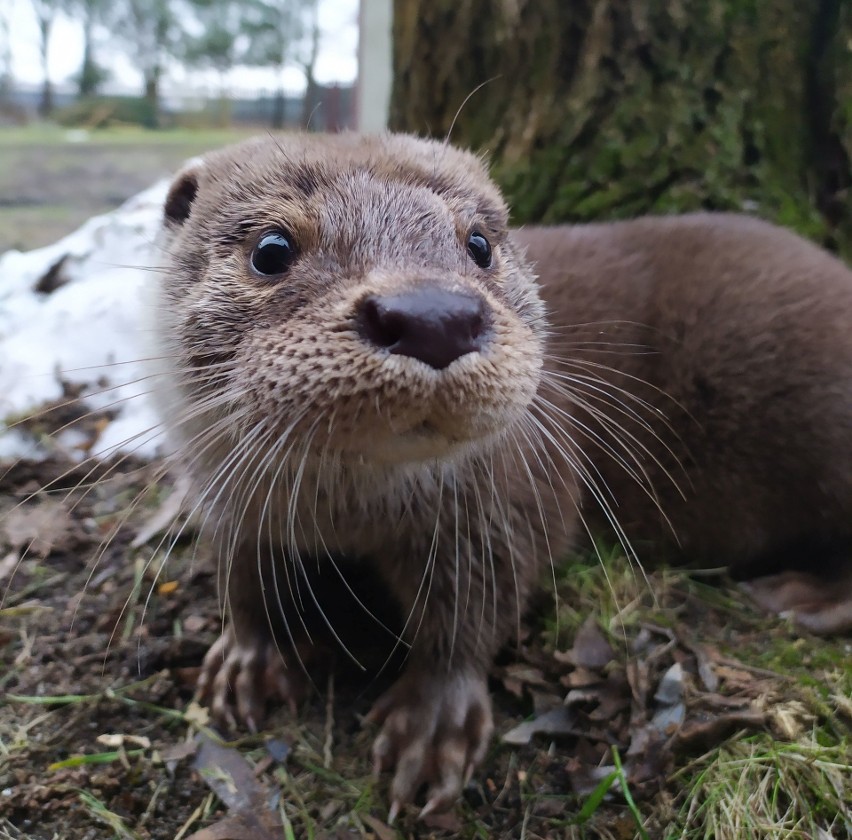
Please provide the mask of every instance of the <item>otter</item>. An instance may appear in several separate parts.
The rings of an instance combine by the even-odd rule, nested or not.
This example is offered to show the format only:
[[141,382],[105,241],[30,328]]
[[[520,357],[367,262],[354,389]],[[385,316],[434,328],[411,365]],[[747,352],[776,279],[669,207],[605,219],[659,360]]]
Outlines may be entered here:
[[[852,274],[838,259],[784,230],[743,215],[699,214],[590,225],[509,230],[509,210],[480,157],[445,144],[405,135],[266,136],[214,153],[177,174],[164,206],[164,266],[159,282],[156,333],[168,383],[160,397],[178,465],[194,482],[194,500],[217,551],[228,624],[204,660],[198,687],[218,721],[257,728],[268,699],[298,704],[318,630],[348,647],[340,615],[379,628],[387,649],[404,652],[404,670],[367,717],[380,727],[372,752],[377,770],[392,769],[391,818],[425,786],[425,813],[451,805],[486,751],[493,726],[486,676],[498,649],[512,636],[543,568],[570,551],[598,511],[630,552],[668,552],[729,565],[737,572],[798,574],[797,597],[775,601],[807,627],[826,632],[848,627],[852,593],[806,575],[818,555],[830,574],[848,570],[852,525]],[[355,583],[367,568],[388,595]],[[342,592],[344,606],[327,607],[324,589]],[[397,609],[389,619],[376,606],[389,599]]]

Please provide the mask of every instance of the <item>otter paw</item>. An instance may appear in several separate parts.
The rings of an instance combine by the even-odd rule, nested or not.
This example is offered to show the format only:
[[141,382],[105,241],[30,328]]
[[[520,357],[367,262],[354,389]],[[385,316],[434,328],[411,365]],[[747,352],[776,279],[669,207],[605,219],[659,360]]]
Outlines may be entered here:
[[401,806],[412,801],[420,788],[426,786],[426,803],[419,813],[421,817],[431,812],[447,809],[457,799],[476,766],[484,758],[493,729],[491,706],[485,677],[470,673],[438,675],[418,673],[404,676],[378,700],[366,719],[383,726],[372,748],[376,773],[395,767],[391,788],[390,821],[395,818]]
[[255,733],[265,714],[267,699],[278,699],[286,702],[294,713],[306,693],[307,679],[302,669],[288,667],[282,652],[271,639],[253,637],[245,641],[238,641],[232,627],[228,627],[205,655],[197,685],[197,694],[200,700],[208,705],[213,719],[233,731],[239,722]]

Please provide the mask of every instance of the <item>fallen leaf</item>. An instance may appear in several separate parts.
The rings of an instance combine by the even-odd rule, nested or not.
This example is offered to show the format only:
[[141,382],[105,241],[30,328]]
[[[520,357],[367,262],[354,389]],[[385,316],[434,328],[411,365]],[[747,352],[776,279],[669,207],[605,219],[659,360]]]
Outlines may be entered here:
[[165,763],[173,762],[175,763],[185,759],[195,754],[198,748],[198,741],[184,741],[159,750],[160,759]]
[[187,840],[280,840],[281,834],[276,837],[262,830],[259,834],[256,826],[248,824],[243,817],[227,817],[222,820],[197,832],[193,833]]
[[683,644],[691,651],[695,658],[699,678],[706,691],[717,692],[719,684],[719,679],[715,671],[715,663],[719,661],[719,652],[714,648],[708,645],[698,644],[688,641],[683,641]]
[[[217,824],[220,828],[224,824],[235,836],[216,834],[209,838],[192,836],[197,840],[244,840],[280,840],[282,827],[276,808],[279,792],[271,791],[256,776],[253,767],[237,750],[215,742],[204,736],[199,736],[197,753],[193,765],[207,785],[231,812],[227,820]],[[249,835],[241,833],[245,827],[254,832]]]
[[184,508],[184,502],[188,495],[190,488],[189,478],[182,476],[177,479],[173,490],[154,513],[138,530],[135,538],[131,543],[131,548],[138,548],[142,546],[152,538],[171,527]]
[[360,817],[375,833],[379,840],[396,840],[397,836],[396,832],[389,826],[380,820],[370,815],[366,814]]
[[6,542],[15,550],[22,551],[25,555],[45,558],[53,551],[70,547],[73,530],[73,524],[68,512],[61,503],[50,500],[46,500],[33,505],[22,505],[15,508],[3,519],[2,529]]
[[591,669],[603,669],[614,657],[614,652],[599,626],[595,617],[591,614],[577,632],[572,648],[569,654],[571,663],[576,666]]
[[428,828],[451,832],[453,836],[457,836],[464,826],[462,822],[458,816],[451,812],[443,813],[428,814],[422,820],[423,824]]
[[0,581],[1,581],[10,576],[16,569],[20,559],[19,551],[15,550],[12,550],[0,560]]
[[560,705],[528,721],[524,721],[502,736],[502,742],[517,745],[524,745],[529,743],[533,736],[537,734],[552,735],[577,734],[577,720],[572,711]]
[[[595,685],[601,682],[602,678],[600,672],[591,671],[582,667],[576,667],[574,670],[560,679],[561,683],[570,688],[581,688],[586,686]],[[562,661],[571,664],[570,660],[573,656],[569,653],[555,654]]]
[[199,633],[200,631],[204,630],[208,623],[207,617],[192,614],[186,617],[183,622],[183,627],[186,632],[193,634]]
[[682,667],[679,663],[675,663],[665,672],[658,685],[657,690],[653,698],[664,705],[671,705],[682,702],[684,689],[684,672]]
[[649,724],[653,728],[665,735],[672,735],[684,721],[686,718],[686,708],[684,704],[680,702],[672,705],[665,705],[658,710],[653,716]]
[[762,712],[747,710],[718,715],[708,719],[690,719],[682,725],[674,737],[671,746],[676,753],[690,753],[703,752],[719,744],[739,729],[760,729],[766,724],[766,717]]

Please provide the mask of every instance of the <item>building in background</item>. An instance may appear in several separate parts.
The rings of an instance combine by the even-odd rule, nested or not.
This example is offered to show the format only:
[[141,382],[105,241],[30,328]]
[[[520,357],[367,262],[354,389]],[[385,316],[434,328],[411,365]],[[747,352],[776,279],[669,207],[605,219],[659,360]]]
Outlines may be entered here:
[[358,75],[356,83],[355,106],[355,123],[358,130],[366,132],[376,132],[384,130],[387,126],[392,80],[392,56],[391,47],[392,25],[392,0],[361,0],[359,12]]

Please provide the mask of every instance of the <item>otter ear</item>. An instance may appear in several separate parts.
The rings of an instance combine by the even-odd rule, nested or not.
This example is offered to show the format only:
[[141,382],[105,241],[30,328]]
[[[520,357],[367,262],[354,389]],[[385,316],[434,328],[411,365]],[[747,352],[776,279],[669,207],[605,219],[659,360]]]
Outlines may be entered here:
[[164,220],[167,225],[182,225],[188,218],[198,190],[198,177],[203,165],[195,162],[178,173],[168,192],[164,206]]

